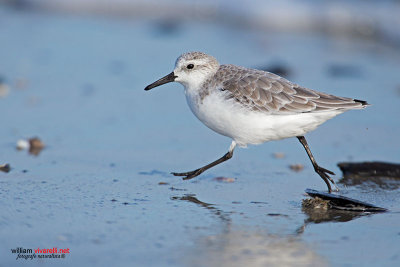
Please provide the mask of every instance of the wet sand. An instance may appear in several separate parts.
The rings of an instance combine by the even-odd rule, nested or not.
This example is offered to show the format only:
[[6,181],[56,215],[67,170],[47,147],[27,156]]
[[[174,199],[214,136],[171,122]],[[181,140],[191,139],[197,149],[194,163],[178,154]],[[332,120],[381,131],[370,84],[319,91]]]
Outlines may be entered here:
[[[336,163],[346,161],[377,161],[400,162],[399,89],[400,50],[376,42],[314,34],[294,34],[242,29],[211,23],[187,22],[183,25],[172,29],[155,20],[130,20],[22,12],[1,7],[0,12],[0,75],[9,88],[8,93],[0,99],[1,128],[0,135],[0,165],[8,163],[11,168],[9,172],[0,172],[0,249],[4,266],[20,266],[21,262],[10,251],[14,248],[71,248],[65,259],[33,259],[32,264],[47,266],[54,265],[95,266],[236,266],[257,266],[278,264],[312,266],[392,266],[399,262],[399,216],[400,192],[398,186],[382,187],[373,183],[350,184],[339,183],[341,194],[389,209],[388,213],[378,214],[350,213],[316,216],[302,208],[306,188],[326,190],[324,183],[314,172],[305,152],[295,138],[237,150],[233,159],[188,182],[170,175],[170,171],[187,171],[198,167],[224,154],[231,141],[214,133],[197,121],[188,108],[180,84],[170,84],[147,93],[143,87],[172,70],[175,58],[184,51],[201,50],[217,57],[219,61],[249,67],[280,66],[293,82],[324,92],[366,100],[373,105],[364,110],[351,112],[338,116],[307,136],[309,144],[320,165],[335,172],[335,180],[340,181],[341,173]],[[36,155],[16,148],[17,140],[39,137],[46,146]],[[305,167],[295,173],[289,166],[298,164]]]

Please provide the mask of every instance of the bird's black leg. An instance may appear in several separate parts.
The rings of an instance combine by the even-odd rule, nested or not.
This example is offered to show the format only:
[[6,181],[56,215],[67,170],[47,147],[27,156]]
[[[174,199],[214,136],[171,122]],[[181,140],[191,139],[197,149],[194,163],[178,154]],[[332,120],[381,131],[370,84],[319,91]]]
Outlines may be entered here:
[[[305,149],[311,161],[314,168],[315,172],[317,172],[322,179],[323,179],[327,186],[330,194],[332,191],[332,190],[330,182],[334,185],[335,185],[335,183],[331,177],[327,174],[334,175],[334,173],[333,172],[319,166],[316,161],[312,154],[307,142],[304,136],[297,136],[298,139]],[[338,190],[336,186],[335,186],[337,190]]]
[[189,172],[179,173],[172,172],[173,175],[176,176],[186,176],[182,179],[185,180],[191,179],[199,175],[208,169],[209,169],[231,158],[232,158],[234,149],[236,145],[236,144],[233,140],[232,143],[229,149],[229,150],[225,155],[213,162],[195,170]]

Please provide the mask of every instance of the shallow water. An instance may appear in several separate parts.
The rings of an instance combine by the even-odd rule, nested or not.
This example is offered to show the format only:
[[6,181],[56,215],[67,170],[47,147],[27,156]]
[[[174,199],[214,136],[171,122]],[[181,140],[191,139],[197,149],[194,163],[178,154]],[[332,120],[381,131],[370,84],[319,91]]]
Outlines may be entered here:
[[[168,172],[192,170],[219,157],[227,151],[230,141],[204,127],[188,110],[180,84],[169,84],[145,93],[144,87],[172,70],[176,57],[184,51],[200,50],[213,55],[221,62],[253,67],[283,66],[290,70],[288,78],[304,86],[334,94],[366,100],[373,105],[364,110],[348,112],[330,121],[306,136],[313,152],[320,164],[336,173],[335,181],[341,177],[337,162],[373,160],[400,162],[399,81],[400,54],[398,50],[367,41],[307,34],[285,34],[240,30],[210,23],[120,20],[21,12],[0,8],[0,74],[11,89],[8,95],[0,99],[0,164],[9,163],[13,169],[8,173],[0,173],[0,236],[1,266],[20,266],[21,262],[11,252],[11,248],[71,248],[65,259],[33,259],[33,264],[88,266],[132,265],[143,266],[220,266],[277,264],[390,266],[399,262],[400,252],[399,212],[400,194],[398,187],[390,190],[376,186],[341,186],[341,194],[387,208],[392,211],[384,214],[350,215],[333,215],[322,219],[303,212],[301,205],[304,189],[326,190],[323,181],[315,174],[301,146],[295,138],[237,150],[231,160],[190,181],[171,176]],[[39,136],[45,143],[46,147],[37,157],[15,149],[17,139]],[[306,169],[297,173],[290,170],[288,165],[302,163]],[[220,176],[235,178],[234,182],[220,182],[212,178]],[[285,153],[283,160],[272,157],[274,152]]]

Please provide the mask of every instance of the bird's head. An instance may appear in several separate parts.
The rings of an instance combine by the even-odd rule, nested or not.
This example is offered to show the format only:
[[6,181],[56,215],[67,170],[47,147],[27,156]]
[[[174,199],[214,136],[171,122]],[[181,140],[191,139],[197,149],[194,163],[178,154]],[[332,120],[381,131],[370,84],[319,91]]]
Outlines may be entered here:
[[153,88],[169,82],[178,82],[185,86],[185,88],[194,88],[199,86],[208,78],[216,73],[219,67],[218,61],[213,57],[204,53],[200,52],[191,52],[182,54],[176,61],[175,66],[175,70],[166,76],[147,86],[144,90],[149,90]]

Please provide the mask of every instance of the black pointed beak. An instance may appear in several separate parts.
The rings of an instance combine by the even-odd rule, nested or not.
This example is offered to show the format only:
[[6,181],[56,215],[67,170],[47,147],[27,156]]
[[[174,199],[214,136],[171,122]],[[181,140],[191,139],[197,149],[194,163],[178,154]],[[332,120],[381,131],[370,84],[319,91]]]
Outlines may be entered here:
[[171,82],[175,81],[175,78],[178,76],[175,76],[174,72],[171,72],[171,73],[162,78],[147,86],[146,86],[144,90],[146,90],[146,91],[158,86]]

